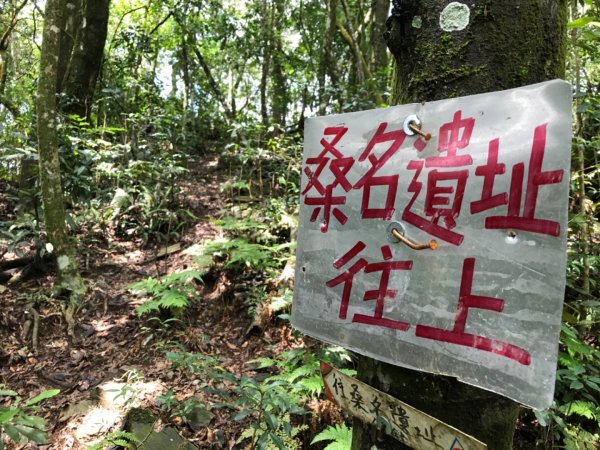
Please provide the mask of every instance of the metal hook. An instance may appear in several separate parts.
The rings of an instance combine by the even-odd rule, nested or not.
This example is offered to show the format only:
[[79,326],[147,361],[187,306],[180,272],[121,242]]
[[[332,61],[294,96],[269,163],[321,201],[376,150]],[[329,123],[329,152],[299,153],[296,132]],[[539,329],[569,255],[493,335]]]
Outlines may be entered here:
[[408,246],[412,249],[417,250],[423,250],[428,249],[435,250],[438,248],[438,244],[436,240],[431,240],[427,243],[423,244],[419,244],[412,241],[402,235],[397,229],[393,229],[391,232],[398,240]]
[[394,243],[401,242],[409,247],[414,250],[423,250],[427,249],[436,250],[438,247],[438,242],[435,240],[430,240],[428,243],[420,244],[413,241],[404,236],[404,226],[399,222],[392,222],[388,227],[387,231],[388,235],[388,240]]
[[432,137],[431,133],[425,132],[421,130],[422,124],[420,120],[417,116],[413,114],[408,116],[405,120],[403,125],[403,129],[406,134],[411,136],[415,134],[419,135],[425,139],[425,141],[429,141]]

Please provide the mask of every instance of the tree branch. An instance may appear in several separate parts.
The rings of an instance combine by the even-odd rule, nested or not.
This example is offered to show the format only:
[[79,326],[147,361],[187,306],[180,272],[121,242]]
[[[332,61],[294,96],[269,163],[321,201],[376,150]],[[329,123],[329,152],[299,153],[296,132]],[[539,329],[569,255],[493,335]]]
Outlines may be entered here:
[[212,74],[211,70],[201,53],[195,45],[193,45],[193,50],[208,80],[208,83],[215,96],[221,105],[224,109],[227,116],[232,119],[231,111],[215,79]]

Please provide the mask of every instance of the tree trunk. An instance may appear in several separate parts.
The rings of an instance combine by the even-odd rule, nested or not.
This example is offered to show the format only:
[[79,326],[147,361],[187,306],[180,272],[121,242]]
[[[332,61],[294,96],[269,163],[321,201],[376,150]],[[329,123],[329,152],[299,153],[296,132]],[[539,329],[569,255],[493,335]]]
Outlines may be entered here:
[[273,50],[272,57],[272,121],[285,128],[288,100],[287,89],[283,65],[285,55],[283,51],[282,35],[282,31],[285,21],[285,2],[282,0],[274,0],[273,8],[272,41],[272,46]]
[[262,61],[261,70],[260,93],[260,107],[262,122],[264,126],[267,126],[269,118],[268,114],[267,97],[268,77],[270,70],[272,48],[271,41],[271,26],[272,22],[270,9],[268,0],[262,0],[262,20],[261,29],[263,47],[262,48]]
[[[480,2],[474,7],[469,7],[470,15],[469,25],[462,31],[446,32],[440,28],[440,13],[451,1],[422,0],[414,1],[412,7],[402,11],[391,21],[388,39],[388,45],[397,62],[394,98],[397,104],[441,99],[512,88],[556,78],[564,78],[566,47],[567,0],[488,0]],[[445,28],[457,26],[449,22]]]
[[[110,0],[84,0],[82,22],[76,34],[63,85],[63,89],[69,102],[62,109],[69,114],[76,114],[82,117],[89,117],[95,89],[102,62],[107,33]],[[76,15],[78,11],[66,8],[69,14]]]
[[371,9],[371,35],[370,39],[371,49],[371,71],[375,73],[384,69],[388,64],[387,48],[384,37],[386,29],[386,20],[388,16],[390,4],[390,0],[372,0]]
[[61,35],[58,25],[63,19],[60,0],[47,0],[46,6],[38,86],[37,107],[37,122],[39,153],[39,169],[45,220],[45,227],[49,243],[53,248],[53,254],[57,263],[57,279],[54,286],[59,292],[66,293],[73,299],[85,292],[84,285],[78,270],[74,249],[70,243],[66,228],[64,200],[61,183],[60,166],[58,151],[56,88]]
[[319,115],[325,114],[328,105],[331,101],[332,97],[331,92],[325,92],[327,84],[326,78],[328,75],[330,90],[338,85],[338,81],[336,63],[332,48],[334,35],[336,27],[337,7],[337,0],[327,0],[327,15],[326,26],[324,32],[321,56],[319,66],[318,76],[319,90]]
[[59,56],[57,76],[57,92],[62,92],[69,63],[75,44],[75,39],[83,22],[83,17],[84,5],[83,0],[61,0],[61,8],[64,13],[59,26],[61,30],[60,52]]
[[[518,87],[564,76],[566,44],[567,0],[491,0],[461,5],[457,15],[450,18],[441,12],[453,1],[447,0],[415,0],[393,3],[403,9],[394,8],[392,17],[388,22],[387,42],[396,63],[396,77],[393,93],[394,104],[428,101]],[[486,443],[489,450],[512,450],[512,442],[519,406],[507,398],[459,382],[453,378],[419,372],[360,357],[358,367],[359,378],[378,389],[382,390]],[[374,436],[373,429],[356,420],[353,429],[353,450],[371,449],[374,444],[380,450],[409,448],[389,437]],[[469,10],[469,18],[459,16]]]

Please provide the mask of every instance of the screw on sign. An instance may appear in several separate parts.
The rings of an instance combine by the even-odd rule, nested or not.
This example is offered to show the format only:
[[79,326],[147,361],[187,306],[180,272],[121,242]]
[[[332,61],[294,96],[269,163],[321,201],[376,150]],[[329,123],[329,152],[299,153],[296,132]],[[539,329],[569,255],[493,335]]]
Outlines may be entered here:
[[[306,124],[295,294],[292,322],[300,331],[377,359],[420,370],[456,376],[462,381],[500,393],[535,408],[546,408],[552,400],[564,286],[570,138],[570,86],[558,80],[517,89],[448,100],[309,119]],[[432,133],[430,141],[405,131],[403,121],[412,115],[418,117],[423,127]],[[403,239],[389,240],[387,230],[394,222],[400,225],[393,235]],[[424,245],[403,244],[430,241]]]

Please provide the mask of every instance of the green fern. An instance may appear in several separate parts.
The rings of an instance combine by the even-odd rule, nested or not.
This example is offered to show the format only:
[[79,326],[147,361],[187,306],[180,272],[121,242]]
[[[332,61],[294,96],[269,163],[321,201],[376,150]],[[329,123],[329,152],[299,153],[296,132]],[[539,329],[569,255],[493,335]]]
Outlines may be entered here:
[[575,414],[589,419],[598,421],[600,426],[600,408],[596,405],[594,403],[580,400],[575,400],[560,406],[559,411],[569,417]]
[[305,378],[300,381],[300,385],[301,385],[304,391],[308,392],[311,396],[316,397],[320,396],[323,391],[323,380],[321,375],[316,374],[309,377]]
[[265,224],[256,221],[248,218],[237,218],[227,216],[217,220],[211,221],[222,228],[223,230],[231,232],[243,232],[257,230],[264,230],[268,228]]
[[564,444],[565,450],[596,450],[597,448],[594,443],[599,441],[600,437],[598,433],[593,434],[579,427],[571,426],[569,425],[563,430],[565,439]]
[[352,436],[352,430],[344,424],[333,426],[335,427],[330,426],[320,433],[312,440],[311,444],[323,441],[332,441],[323,450],[348,450],[351,448]]
[[242,269],[246,268],[261,269],[278,266],[279,262],[276,257],[276,253],[283,249],[281,246],[268,246],[249,242],[243,238],[231,239],[233,240],[225,239],[217,240],[209,242],[201,246],[200,251],[195,256],[195,261],[200,267],[205,268],[209,266],[213,256],[227,257],[225,268]]
[[144,303],[136,308],[136,314],[140,316],[152,311],[167,310],[172,312],[184,309],[189,305],[189,297],[195,293],[194,280],[201,281],[201,273],[197,271],[189,270],[166,275],[158,279],[152,278],[128,285],[128,288],[138,295],[145,295],[149,297]]
[[101,450],[115,446],[122,447],[128,449],[136,449],[142,442],[138,437],[131,433],[123,431],[115,431],[110,433],[99,442],[93,445],[88,447],[87,450]]

